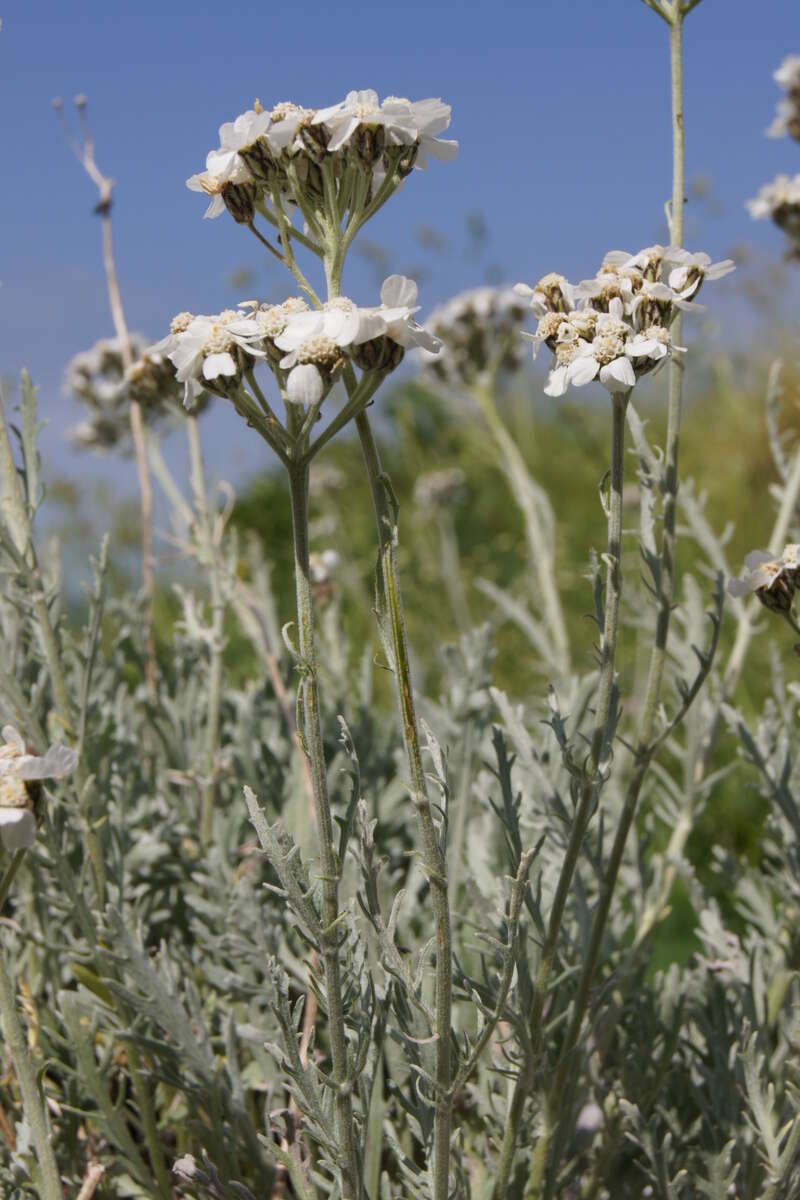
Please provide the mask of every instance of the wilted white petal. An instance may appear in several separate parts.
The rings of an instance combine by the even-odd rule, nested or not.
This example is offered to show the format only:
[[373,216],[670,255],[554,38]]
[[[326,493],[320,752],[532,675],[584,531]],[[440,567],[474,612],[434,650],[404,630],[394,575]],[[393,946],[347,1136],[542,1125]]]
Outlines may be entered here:
[[7,851],[12,852],[32,847],[35,841],[36,829],[33,813],[29,809],[7,808],[0,808],[0,840]]

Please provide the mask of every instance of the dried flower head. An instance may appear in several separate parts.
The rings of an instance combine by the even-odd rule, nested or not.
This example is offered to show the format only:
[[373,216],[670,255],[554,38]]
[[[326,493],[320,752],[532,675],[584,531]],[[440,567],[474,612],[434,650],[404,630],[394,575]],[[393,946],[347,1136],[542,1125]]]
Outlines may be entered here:
[[469,385],[487,371],[516,371],[521,365],[523,356],[519,333],[525,317],[525,306],[519,295],[509,288],[483,287],[461,293],[433,312],[426,324],[443,346],[435,358],[423,351],[422,360],[437,377],[452,385]]
[[132,366],[126,370],[122,344],[119,338],[101,339],[89,350],[76,354],[65,369],[64,390],[89,409],[89,418],[69,431],[69,437],[74,444],[88,448],[100,449],[121,448],[126,451],[130,445],[130,401],[138,401],[149,421],[174,414],[180,403],[183,390],[177,381],[174,367],[163,354],[147,349],[147,341],[141,334],[129,334],[129,345],[134,360]]

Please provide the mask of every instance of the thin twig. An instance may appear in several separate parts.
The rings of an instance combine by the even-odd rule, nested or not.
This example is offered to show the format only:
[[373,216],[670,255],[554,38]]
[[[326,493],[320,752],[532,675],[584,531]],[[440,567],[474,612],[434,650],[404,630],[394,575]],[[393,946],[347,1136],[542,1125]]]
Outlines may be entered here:
[[[114,257],[112,220],[111,216],[114,181],[102,173],[95,160],[94,145],[88,123],[86,96],[75,96],[82,137],[80,143],[71,136],[66,121],[62,102],[54,99],[53,106],[63,124],[67,140],[78,161],[98,190],[99,199],[95,211],[101,217],[102,231],[103,259],[112,318],[118,340],[124,368],[126,372],[133,366],[134,360],[128,327],[126,322]],[[146,447],[146,439],[141,404],[132,397],[129,402],[129,415],[140,493],[142,566],[145,601],[145,677],[151,696],[156,694],[156,655],[154,621],[154,581],[152,535],[152,492]]]

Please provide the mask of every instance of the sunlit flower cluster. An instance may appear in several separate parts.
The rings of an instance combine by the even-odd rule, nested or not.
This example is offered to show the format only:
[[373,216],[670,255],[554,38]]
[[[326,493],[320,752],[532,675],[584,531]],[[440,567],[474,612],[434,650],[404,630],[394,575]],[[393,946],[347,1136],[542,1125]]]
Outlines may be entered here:
[[7,725],[1,731],[6,744],[0,747],[0,840],[7,851],[11,852],[31,847],[35,841],[36,826],[35,807],[38,800],[41,781],[47,779],[60,779],[72,773],[77,765],[78,757],[75,751],[61,745],[53,745],[42,756],[28,753],[23,738],[14,727]]
[[526,315],[526,304],[512,289],[486,286],[460,293],[432,313],[426,324],[442,343],[442,349],[435,358],[423,354],[424,362],[438,378],[451,385],[470,385],[487,372],[518,370],[522,360],[522,346],[519,334]]
[[792,177],[780,174],[770,183],[763,185],[757,196],[747,202],[747,208],[754,219],[770,219],[790,237],[796,248],[794,254],[800,253],[800,173]]
[[787,94],[778,103],[776,115],[766,134],[771,137],[779,137],[787,135],[800,142],[800,55],[789,55],[783,61],[780,66],[774,73],[774,78]]
[[206,216],[215,217],[226,207],[237,222],[250,223],[257,209],[274,204],[279,197],[312,212],[327,189],[336,191],[342,211],[361,207],[381,190],[393,191],[414,168],[425,168],[429,157],[449,160],[457,156],[458,142],[437,137],[450,124],[450,107],[437,98],[415,102],[391,96],[381,101],[374,90],[350,91],[342,102],[317,110],[285,102],[266,111],[257,100],[253,109],[219,127],[220,146],[206,156],[206,170],[187,179],[187,186],[212,197]]
[[90,416],[70,431],[70,440],[80,447],[104,450],[120,447],[126,449],[130,436],[130,401],[138,401],[149,421],[173,411],[181,402],[182,390],[177,382],[174,367],[162,354],[147,350],[147,341],[139,334],[130,334],[129,342],[134,364],[126,371],[120,339],[116,338],[102,339],[89,350],[75,355],[65,370],[64,390],[88,408]]
[[731,259],[713,263],[706,253],[691,253],[679,247],[654,245],[634,255],[613,251],[606,256],[597,275],[574,286],[561,275],[549,273],[532,288],[525,284],[515,285],[517,294],[527,299],[539,322],[535,334],[522,334],[533,343],[534,358],[544,342],[555,356],[544,391],[554,397],[563,395],[569,386],[580,387],[596,379],[611,393],[629,392],[638,379],[659,369],[673,353],[684,349],[673,344],[670,328],[678,311],[692,308],[704,281],[721,278],[735,267]]
[[412,318],[418,307],[416,283],[397,274],[384,280],[380,305],[364,308],[345,297],[334,298],[315,310],[299,297],[292,297],[277,306],[245,300],[237,310],[230,309],[213,316],[182,313],[173,319],[170,334],[153,348],[153,352],[164,354],[174,366],[177,379],[184,385],[187,404],[204,388],[225,396],[238,388],[244,373],[252,369],[259,360],[266,361],[279,377],[286,400],[306,406],[321,401],[348,357],[363,370],[389,371],[399,364],[407,347],[421,347],[435,354],[439,341]]

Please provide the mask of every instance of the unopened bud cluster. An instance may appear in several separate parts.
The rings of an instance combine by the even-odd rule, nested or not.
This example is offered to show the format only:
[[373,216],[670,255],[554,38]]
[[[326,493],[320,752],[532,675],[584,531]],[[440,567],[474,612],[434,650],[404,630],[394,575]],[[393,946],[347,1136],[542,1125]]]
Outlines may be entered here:
[[237,222],[250,223],[256,211],[285,202],[298,205],[307,217],[329,204],[331,190],[336,195],[340,217],[347,211],[359,211],[385,187],[393,191],[414,168],[425,168],[428,156],[447,160],[456,157],[458,143],[436,137],[450,124],[450,107],[437,98],[414,102],[393,96],[380,101],[374,90],[351,91],[341,103],[317,110],[286,102],[266,111],[257,100],[253,108],[219,128],[220,147],[207,155],[205,171],[186,180],[189,187],[213,197],[205,216],[218,216],[226,207]]
[[453,386],[473,384],[488,371],[512,372],[520,368],[523,355],[519,335],[526,313],[525,302],[511,289],[486,286],[461,293],[433,312],[425,325],[442,342],[442,348],[435,359],[423,354],[426,365],[437,378]]
[[203,389],[224,396],[235,394],[242,384],[242,376],[262,360],[278,375],[286,401],[307,406],[323,399],[348,357],[365,371],[389,372],[401,362],[406,347],[415,346],[435,353],[439,342],[413,320],[417,296],[416,283],[401,276],[390,276],[383,283],[380,305],[364,309],[345,297],[334,298],[315,310],[302,299],[294,296],[277,305],[247,301],[213,316],[182,313],[173,319],[170,334],[153,348],[153,352],[166,355],[175,368],[177,380],[185,386],[185,402],[190,404]]
[[90,350],[76,354],[67,366],[64,381],[64,390],[88,408],[90,416],[71,430],[69,436],[73,443],[82,447],[104,450],[125,446],[130,436],[130,402],[139,402],[149,421],[174,412],[181,402],[183,390],[177,380],[174,366],[160,352],[147,350],[147,341],[139,334],[130,334],[128,342],[133,362],[126,370],[122,344],[119,338],[101,339]]
[[679,247],[654,245],[634,255],[617,251],[607,254],[597,275],[574,286],[555,272],[544,276],[533,288],[525,284],[515,285],[517,294],[526,298],[539,321],[536,333],[521,335],[533,342],[534,358],[543,342],[555,356],[544,391],[550,396],[562,396],[569,386],[582,386],[597,378],[610,393],[628,392],[640,378],[660,368],[673,352],[684,349],[674,345],[669,331],[678,311],[696,307],[696,298],[704,281],[720,278],[735,268],[731,259],[713,264],[706,253],[691,253]]

